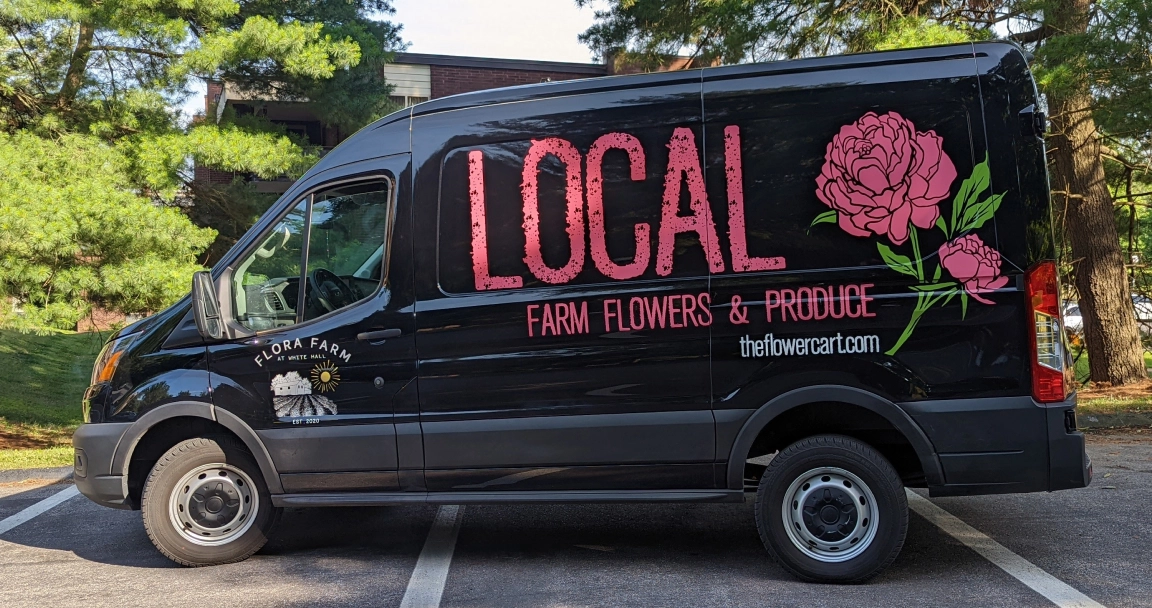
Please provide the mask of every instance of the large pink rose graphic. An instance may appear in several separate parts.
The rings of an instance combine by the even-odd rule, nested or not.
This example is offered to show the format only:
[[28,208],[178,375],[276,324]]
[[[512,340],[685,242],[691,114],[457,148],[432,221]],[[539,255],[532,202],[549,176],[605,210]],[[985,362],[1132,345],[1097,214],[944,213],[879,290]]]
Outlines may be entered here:
[[942,150],[942,140],[934,131],[917,132],[913,124],[895,112],[878,115],[870,111],[854,123],[842,127],[827,148],[826,161],[817,180],[817,196],[823,203],[836,210],[840,227],[853,236],[887,235],[893,244],[902,244],[909,238],[909,224],[926,229],[931,228],[939,217],[938,203],[946,197],[957,174],[954,164]]
[[1001,257],[998,251],[984,244],[980,237],[973,233],[943,244],[939,250],[941,265],[956,279],[963,284],[964,290],[976,300],[986,304],[995,304],[977,294],[995,291],[1008,283],[1008,277],[1000,276]]

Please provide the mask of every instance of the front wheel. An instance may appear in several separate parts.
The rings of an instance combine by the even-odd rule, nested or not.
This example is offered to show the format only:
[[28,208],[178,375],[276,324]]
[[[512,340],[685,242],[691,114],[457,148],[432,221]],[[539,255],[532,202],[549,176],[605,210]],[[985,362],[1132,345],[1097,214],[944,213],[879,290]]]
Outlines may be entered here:
[[771,462],[760,480],[755,506],[757,527],[765,547],[777,562],[799,578],[815,582],[842,583],[860,583],[872,578],[891,563],[899,553],[906,535],[908,522],[907,502],[900,476],[881,454],[866,444],[847,436],[822,435],[803,439],[782,450]]
[[141,501],[144,526],[150,539],[165,556],[184,566],[203,566],[231,563],[247,559],[267,542],[268,534],[280,511],[271,504],[270,496],[256,462],[244,448],[229,438],[192,438],[173,447],[154,466],[144,486]]

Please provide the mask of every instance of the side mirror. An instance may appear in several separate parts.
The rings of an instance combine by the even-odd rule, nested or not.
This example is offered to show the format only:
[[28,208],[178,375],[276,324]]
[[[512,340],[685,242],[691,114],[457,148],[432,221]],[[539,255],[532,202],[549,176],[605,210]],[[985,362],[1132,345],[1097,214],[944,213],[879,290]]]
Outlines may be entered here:
[[220,309],[210,271],[199,271],[194,273],[192,284],[192,304],[195,323],[200,335],[206,339],[218,340],[223,337],[224,329],[220,313]]

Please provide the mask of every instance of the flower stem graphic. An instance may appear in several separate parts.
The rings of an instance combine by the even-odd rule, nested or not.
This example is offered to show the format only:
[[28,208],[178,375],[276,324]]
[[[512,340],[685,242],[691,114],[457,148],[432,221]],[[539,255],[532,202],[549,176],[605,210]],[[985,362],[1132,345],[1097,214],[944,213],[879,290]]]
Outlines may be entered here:
[[895,354],[902,346],[906,340],[910,337],[922,315],[928,310],[931,304],[926,304],[928,294],[924,292],[918,292],[918,298],[916,306],[908,323],[898,340],[885,354],[890,356]]
[[913,250],[913,259],[916,264],[917,279],[922,285],[924,282],[924,276],[922,259],[919,244],[916,226],[910,224],[909,230],[911,243]]
[[[922,316],[940,297],[934,297],[932,291],[917,290],[917,304],[909,321],[895,345],[885,353],[890,356],[895,354],[911,335]],[[909,225],[909,235],[913,252],[912,260],[915,264],[915,276],[922,287],[925,283],[923,261],[920,248],[917,228],[913,225]],[[931,285],[932,289],[940,286]]]
[[[897,341],[885,354],[890,356],[895,354],[912,334],[921,317],[942,298],[950,298],[955,295],[956,289],[950,289],[946,291],[937,292],[933,291],[918,291],[917,295],[918,297],[916,306],[909,321],[901,335]],[[954,283],[940,285],[943,287],[951,287],[955,285]],[[933,288],[938,287],[933,284]]]

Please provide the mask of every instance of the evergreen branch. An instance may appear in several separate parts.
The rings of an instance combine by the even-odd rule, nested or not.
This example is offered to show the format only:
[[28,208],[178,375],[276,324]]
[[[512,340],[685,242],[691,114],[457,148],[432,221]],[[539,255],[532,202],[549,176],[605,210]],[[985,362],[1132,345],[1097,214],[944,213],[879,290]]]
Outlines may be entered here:
[[993,25],[997,23],[1019,18],[1034,21],[1038,20],[1031,17],[1026,16],[1027,13],[1032,12],[1032,8],[1023,8],[1013,11],[1001,14],[997,14],[993,11],[986,16],[982,16],[978,10],[967,6],[960,6],[940,16],[939,20],[943,22],[962,19],[970,23],[976,23],[984,25]]
[[44,81],[43,76],[36,61],[35,62],[24,46],[23,42],[14,30],[10,27],[8,23],[4,23],[4,27],[11,37],[17,44],[35,76],[36,85],[40,90],[43,95],[47,95],[47,91],[44,88],[43,83]]
[[1152,172],[1152,164],[1146,163],[1141,164],[1132,161],[1124,157],[1120,153],[1108,146],[1101,144],[1100,148],[1100,152],[1102,156],[1115,161],[1125,166],[1125,168],[1130,170],[1134,169],[1146,172]]
[[1039,42],[1057,34],[1056,29],[1049,25],[1045,24],[1032,30],[1008,35],[1009,39],[1022,44]]
[[[1118,200],[1125,199],[1130,200],[1142,197],[1152,196],[1152,190],[1147,192],[1137,193],[1135,194],[1113,195],[1113,200]],[[1122,203],[1115,206],[1125,206],[1136,205],[1136,203]],[[1152,203],[1144,203],[1137,206],[1152,206]]]
[[184,55],[180,54],[168,53],[149,49],[123,46],[109,45],[103,45],[99,46],[94,46],[89,50],[96,51],[121,52],[143,54],[165,59],[181,58]]

